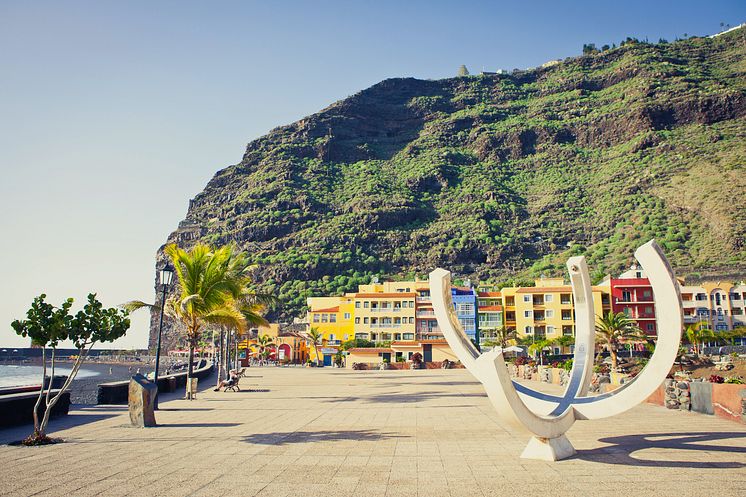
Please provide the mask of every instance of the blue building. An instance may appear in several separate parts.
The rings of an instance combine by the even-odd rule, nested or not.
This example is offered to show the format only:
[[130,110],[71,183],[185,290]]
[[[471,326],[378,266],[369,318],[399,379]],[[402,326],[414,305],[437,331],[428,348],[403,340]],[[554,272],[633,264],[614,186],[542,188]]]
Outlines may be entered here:
[[452,287],[451,290],[452,299],[458,319],[468,337],[474,341],[476,337],[477,299],[477,293],[473,288],[467,287]]

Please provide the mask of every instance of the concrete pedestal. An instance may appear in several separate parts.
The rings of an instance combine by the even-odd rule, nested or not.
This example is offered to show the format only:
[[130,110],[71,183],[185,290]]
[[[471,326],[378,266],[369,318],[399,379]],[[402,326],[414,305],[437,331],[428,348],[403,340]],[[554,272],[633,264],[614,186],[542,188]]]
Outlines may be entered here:
[[575,449],[565,435],[555,438],[548,438],[532,437],[521,455],[521,458],[528,459],[532,459],[548,461],[555,461],[568,458],[576,454]]

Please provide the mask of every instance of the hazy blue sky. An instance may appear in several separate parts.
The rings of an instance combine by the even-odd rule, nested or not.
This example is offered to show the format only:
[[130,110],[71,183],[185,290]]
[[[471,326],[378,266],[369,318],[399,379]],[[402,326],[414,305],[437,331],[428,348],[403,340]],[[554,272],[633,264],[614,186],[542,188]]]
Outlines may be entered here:
[[[746,21],[745,1],[522,1],[516,2],[432,1],[198,2],[62,2],[0,0],[0,254],[4,269],[0,289],[0,346],[27,345],[11,331],[9,321],[22,316],[35,295],[45,291],[55,303],[70,295],[81,301],[94,290],[106,305],[115,305],[133,298],[152,300],[154,252],[185,215],[189,199],[199,192],[217,170],[240,160],[246,143],[278,125],[292,122],[388,77],[434,78],[453,76],[461,63],[473,71],[529,67],[580,53],[583,43],[610,44],[631,36],[653,39],[717,33],[721,21],[733,25]],[[133,319],[133,330],[117,346],[146,346],[147,316]]]

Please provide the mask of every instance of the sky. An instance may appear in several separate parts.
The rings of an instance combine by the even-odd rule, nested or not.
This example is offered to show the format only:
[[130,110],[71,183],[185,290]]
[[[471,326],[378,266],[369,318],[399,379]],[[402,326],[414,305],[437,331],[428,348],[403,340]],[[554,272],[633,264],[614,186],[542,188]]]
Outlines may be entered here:
[[[452,1],[230,1],[212,2],[172,1],[0,1],[0,258],[3,262],[0,290],[0,347],[28,346],[28,341],[16,336],[9,322],[23,317],[35,295],[46,293],[53,304],[71,296],[80,304],[91,291],[108,307],[133,299],[154,300],[154,253],[186,214],[188,203],[220,168],[239,162],[247,143],[277,126],[294,122],[384,79],[395,77],[434,79],[454,76],[462,63],[473,72],[533,67],[549,60],[580,54],[583,43],[610,44],[630,36],[653,40],[717,33],[721,22],[735,26],[746,21],[746,1],[686,1]],[[147,343],[148,315],[134,315],[130,332],[112,346],[119,348],[144,348]]]

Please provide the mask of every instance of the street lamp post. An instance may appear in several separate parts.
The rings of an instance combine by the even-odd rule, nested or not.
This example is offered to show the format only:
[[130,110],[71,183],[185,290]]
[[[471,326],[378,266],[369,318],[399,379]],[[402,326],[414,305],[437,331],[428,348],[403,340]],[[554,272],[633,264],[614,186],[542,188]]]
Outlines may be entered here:
[[[160,353],[161,351],[161,342],[163,322],[166,295],[168,287],[170,286],[173,276],[173,269],[167,265],[160,272],[160,282],[162,289],[162,299],[160,311],[160,315],[155,364],[154,379],[157,388],[158,385]],[[155,409],[158,409],[158,396],[156,390]]]

